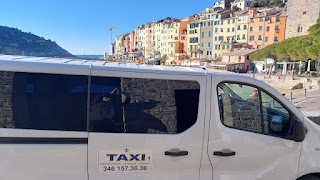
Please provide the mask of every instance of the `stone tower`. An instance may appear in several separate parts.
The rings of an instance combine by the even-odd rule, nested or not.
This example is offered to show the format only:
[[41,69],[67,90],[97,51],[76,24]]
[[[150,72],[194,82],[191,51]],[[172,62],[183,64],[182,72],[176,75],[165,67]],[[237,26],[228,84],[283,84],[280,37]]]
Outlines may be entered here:
[[316,23],[316,21],[320,16],[320,0],[289,0],[287,3],[287,15],[288,15],[286,27],[286,32],[285,39],[289,38],[308,34],[308,31],[309,27]]

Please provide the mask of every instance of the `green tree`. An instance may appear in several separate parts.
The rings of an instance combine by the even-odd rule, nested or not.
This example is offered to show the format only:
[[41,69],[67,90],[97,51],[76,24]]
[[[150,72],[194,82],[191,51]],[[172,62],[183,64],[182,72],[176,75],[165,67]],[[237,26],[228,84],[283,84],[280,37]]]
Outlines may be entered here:
[[232,7],[232,11],[235,12],[242,10],[241,9],[235,5]]

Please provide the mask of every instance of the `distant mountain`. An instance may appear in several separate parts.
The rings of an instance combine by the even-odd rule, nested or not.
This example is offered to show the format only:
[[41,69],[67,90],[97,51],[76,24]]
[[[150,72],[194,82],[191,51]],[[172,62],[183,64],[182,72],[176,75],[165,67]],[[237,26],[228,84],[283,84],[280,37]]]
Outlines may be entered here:
[[43,37],[40,37],[31,33],[22,32],[22,31],[16,28],[12,28],[4,26],[0,26],[0,54],[17,55],[35,56],[58,57],[75,57],[53,41],[44,39]]

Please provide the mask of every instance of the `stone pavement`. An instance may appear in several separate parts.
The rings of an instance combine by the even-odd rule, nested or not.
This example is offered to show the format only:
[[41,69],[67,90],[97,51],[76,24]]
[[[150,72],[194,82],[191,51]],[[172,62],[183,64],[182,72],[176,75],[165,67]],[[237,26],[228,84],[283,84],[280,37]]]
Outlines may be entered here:
[[[307,92],[307,96],[305,98],[305,94],[302,94],[293,96],[292,101],[293,104],[308,117],[320,117],[320,92],[318,89],[317,91]],[[286,96],[290,101],[291,97]]]

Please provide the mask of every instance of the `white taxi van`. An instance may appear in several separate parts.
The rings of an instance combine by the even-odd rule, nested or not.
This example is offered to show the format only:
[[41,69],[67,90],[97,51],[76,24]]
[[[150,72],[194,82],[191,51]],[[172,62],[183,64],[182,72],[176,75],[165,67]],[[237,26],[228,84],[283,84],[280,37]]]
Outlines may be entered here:
[[0,55],[0,179],[7,180],[103,180],[107,179],[118,180],[211,180],[298,179],[308,180],[320,179],[320,127],[307,118],[282,95],[267,84],[252,78],[236,74],[198,68],[153,66],[69,59]]

